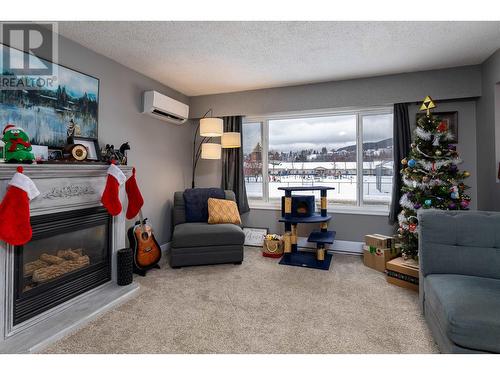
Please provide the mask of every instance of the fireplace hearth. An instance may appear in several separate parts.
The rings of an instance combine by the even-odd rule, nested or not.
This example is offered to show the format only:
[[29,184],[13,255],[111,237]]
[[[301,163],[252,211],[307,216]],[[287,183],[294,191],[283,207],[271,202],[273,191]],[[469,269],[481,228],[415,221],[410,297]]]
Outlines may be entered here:
[[[30,202],[30,211],[33,234],[32,240],[21,247],[12,246],[0,241],[0,353],[15,353],[38,352],[46,345],[80,327],[102,313],[136,293],[139,287],[135,282],[126,286],[118,286],[116,282],[117,270],[116,254],[118,250],[126,246],[125,212],[111,218],[100,202],[106,181],[108,166],[95,163],[69,164],[56,164],[24,165],[24,173],[34,181],[41,194]],[[8,184],[16,170],[16,164],[0,164],[0,196],[4,195]],[[131,167],[119,166],[127,177],[131,175]],[[125,189],[122,185],[119,191],[121,201],[125,196]]]
[[15,286],[13,309],[14,324],[20,323],[101,284],[111,280],[111,260],[110,256],[112,219],[104,208],[99,207],[77,210],[37,216],[32,219],[33,236],[31,241],[25,245],[15,247],[15,266],[14,270]]

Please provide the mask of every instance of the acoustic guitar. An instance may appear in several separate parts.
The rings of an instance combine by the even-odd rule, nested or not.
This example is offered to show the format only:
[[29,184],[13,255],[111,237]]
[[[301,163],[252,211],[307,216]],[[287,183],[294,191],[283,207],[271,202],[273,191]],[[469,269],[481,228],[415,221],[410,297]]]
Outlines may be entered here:
[[139,213],[140,220],[135,223],[128,231],[129,242],[134,251],[134,271],[140,275],[145,276],[146,271],[154,267],[159,268],[158,263],[161,257],[161,250],[154,236],[152,227],[146,223],[147,219],[142,218],[142,209]]

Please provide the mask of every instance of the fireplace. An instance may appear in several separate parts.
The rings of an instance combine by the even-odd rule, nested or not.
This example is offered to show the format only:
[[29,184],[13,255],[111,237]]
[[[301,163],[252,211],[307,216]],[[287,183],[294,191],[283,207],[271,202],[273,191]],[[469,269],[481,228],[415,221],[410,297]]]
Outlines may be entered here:
[[[96,163],[62,163],[24,165],[24,173],[32,178],[41,194],[30,202],[30,211],[33,234],[32,240],[23,247],[15,247],[0,241],[0,353],[18,353],[37,352],[54,339],[70,332],[95,318],[99,314],[128,299],[140,289],[136,282],[126,286],[119,286],[116,282],[117,269],[116,258],[118,250],[126,246],[126,221],[124,212],[111,218],[101,206],[101,196],[105,186],[108,166]],[[0,163],[0,197],[5,194],[8,182],[16,171],[16,164]],[[131,175],[132,167],[119,166],[127,177]],[[125,188],[122,184],[119,190],[121,200],[125,199]]]
[[33,234],[32,240],[23,246],[16,246],[14,250],[14,286],[13,321],[14,325],[25,321],[100,285],[105,283],[111,279],[112,219],[104,208],[100,207],[89,208],[35,216],[31,219]]

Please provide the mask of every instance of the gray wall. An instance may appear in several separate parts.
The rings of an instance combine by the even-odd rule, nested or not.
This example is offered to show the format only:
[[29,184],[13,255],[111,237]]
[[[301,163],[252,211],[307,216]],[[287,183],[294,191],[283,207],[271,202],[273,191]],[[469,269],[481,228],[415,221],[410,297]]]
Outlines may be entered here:
[[68,39],[59,37],[59,62],[63,65],[90,75],[100,79],[99,96],[99,122],[98,137],[101,145],[108,143],[118,146],[123,142],[130,141],[129,164],[137,168],[137,179],[145,200],[143,210],[144,216],[150,218],[156,232],[157,239],[161,244],[170,240],[171,223],[171,208],[174,191],[184,189],[190,182],[191,165],[190,161],[191,153],[190,145],[193,129],[191,124],[178,126],[161,121],[140,113],[142,91],[153,89],[186,103],[190,102],[189,98],[153,80],[125,67],[114,61],[95,53]]
[[191,118],[201,117],[207,109],[213,108],[215,116],[236,115],[256,115],[295,111],[324,109],[357,106],[368,106],[390,104],[401,102],[417,102],[430,94],[435,100],[477,97],[481,95],[481,67],[477,65],[463,67],[376,77],[314,84],[257,90],[223,94],[191,97]]
[[[440,111],[459,110],[459,143],[457,148],[465,162],[461,167],[470,171],[472,176],[467,182],[473,187],[470,191],[473,200],[472,207],[476,206],[476,153],[475,140],[476,134],[475,99],[464,99],[478,97],[481,93],[481,66],[464,67],[335,82],[269,89],[195,97],[191,97],[191,111],[193,117],[199,116],[212,107],[216,116],[232,115],[263,115],[273,113],[359,106],[391,105],[396,102],[416,102],[410,108],[410,117],[414,125],[417,103],[430,94],[435,100],[449,100],[438,103]],[[337,231],[337,238],[341,240],[362,241],[366,233],[390,234],[394,231],[386,216],[337,213],[330,225]],[[279,211],[271,210],[253,209],[242,218],[245,226],[267,227],[273,232],[281,233],[283,228],[277,221]],[[198,176],[199,186],[218,186],[220,182],[220,161],[204,161],[199,167]],[[299,229],[299,235],[304,235],[312,228],[303,225],[304,231]]]
[[496,112],[500,112],[500,107],[496,106],[496,100],[495,96],[497,85],[500,80],[500,49],[484,62],[482,66],[482,95],[477,104],[477,133],[478,145],[477,160],[478,182],[478,209],[485,210],[500,210],[500,186],[496,181],[499,160],[496,157],[496,152],[500,152],[499,147],[495,145],[495,136],[500,143],[500,120],[497,125],[499,127],[495,131],[495,126]]
[[[110,143],[117,145],[130,140],[132,149],[129,153],[130,165],[137,166],[138,180],[145,198],[144,215],[150,218],[155,228],[160,243],[170,240],[171,224],[171,209],[173,192],[189,186],[191,179],[191,149],[194,121],[180,126],[175,126],[141,114],[141,95],[144,90],[153,89],[190,104],[191,118],[199,117],[209,108],[213,108],[216,116],[239,114],[251,115],[341,107],[381,105],[404,101],[417,102],[429,93],[436,99],[474,98],[481,95],[481,83],[485,94],[478,103],[478,139],[482,140],[477,155],[477,166],[483,166],[475,171],[475,109],[474,100],[440,103],[440,110],[459,110],[459,127],[460,141],[458,148],[466,162],[462,167],[470,170],[473,176],[469,180],[474,203],[476,174],[480,191],[478,208],[494,209],[493,199],[487,198],[495,194],[500,202],[495,183],[494,142],[494,84],[500,80],[500,57],[498,52],[482,66],[474,66],[343,81],[206,96],[189,98],[157,82],[87,49],[61,36],[59,50],[60,63],[100,79],[99,140],[101,144]],[[338,239],[360,241],[365,233],[391,233],[392,227],[387,224],[387,218],[382,216],[343,214],[336,214],[332,224],[338,232]],[[201,159],[197,174],[197,186],[219,186],[221,173],[220,162]],[[281,231],[277,223],[278,211],[253,210],[244,219],[246,226],[267,226],[273,231]],[[413,105],[411,118],[416,109]]]

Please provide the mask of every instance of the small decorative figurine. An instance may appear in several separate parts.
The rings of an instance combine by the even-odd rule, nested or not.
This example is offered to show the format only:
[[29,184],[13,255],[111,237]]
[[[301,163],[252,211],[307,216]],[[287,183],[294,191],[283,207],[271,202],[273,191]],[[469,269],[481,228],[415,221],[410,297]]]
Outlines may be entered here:
[[130,150],[129,142],[125,142],[120,146],[119,150],[116,150],[113,145],[106,144],[105,148],[101,152],[103,161],[110,162],[114,160],[117,164],[123,165],[127,165],[127,158],[126,151]]
[[31,144],[29,141],[29,137],[25,131],[11,124],[5,126],[3,132],[3,136],[2,140],[5,144],[4,152],[6,161],[9,162],[32,163],[35,158],[33,153],[31,152],[32,148]]

